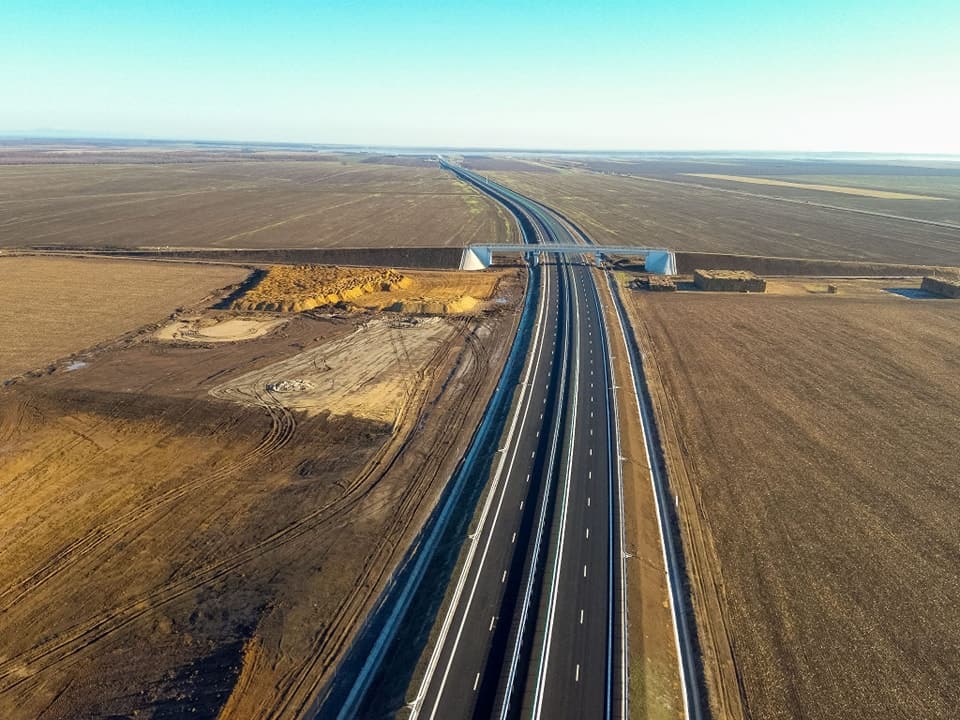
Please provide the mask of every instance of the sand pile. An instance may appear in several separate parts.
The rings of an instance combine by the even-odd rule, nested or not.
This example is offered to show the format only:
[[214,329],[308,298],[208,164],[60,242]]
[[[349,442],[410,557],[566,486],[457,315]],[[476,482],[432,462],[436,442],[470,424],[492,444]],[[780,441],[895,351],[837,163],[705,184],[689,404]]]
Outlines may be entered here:
[[437,315],[466,313],[475,310],[480,303],[477,299],[469,295],[463,295],[448,299],[440,299],[425,297],[400,300],[386,307],[387,311],[421,315]]
[[244,310],[288,311],[299,312],[321,306],[351,301],[369,293],[398,290],[407,287],[411,280],[393,269],[343,268],[334,266],[303,265],[299,266],[276,266],[271,268],[260,282],[232,304],[235,309]]

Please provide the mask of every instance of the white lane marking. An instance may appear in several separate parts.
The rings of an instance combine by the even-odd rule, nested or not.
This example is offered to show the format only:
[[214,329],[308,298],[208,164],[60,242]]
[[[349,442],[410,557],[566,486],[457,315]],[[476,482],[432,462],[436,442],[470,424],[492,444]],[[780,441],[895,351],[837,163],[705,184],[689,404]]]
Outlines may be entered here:
[[507,572],[505,569],[502,574],[501,582],[502,584],[506,581],[505,580],[507,574]]
[[526,477],[526,478],[525,482],[529,483],[530,476],[529,472]]
[[524,506],[524,502],[525,501],[521,500],[519,508],[522,512],[522,510]]
[[515,542],[516,536],[516,532],[513,532],[512,538],[511,540],[511,544],[514,544]]
[[535,437],[539,439],[540,433],[539,429],[536,433]]
[[[531,352],[527,365],[520,397],[508,434],[506,448],[513,442],[518,420],[520,424],[518,437],[522,436],[534,394],[526,391],[532,377],[537,374],[546,345],[546,335],[540,332],[541,321],[548,315],[549,275],[550,271],[547,267],[541,289],[539,315],[541,319],[530,348],[537,347],[536,353]],[[453,596],[419,690],[417,697],[423,699],[432,680],[463,592],[481,535],[478,530],[472,542]],[[441,681],[430,717],[434,719],[461,638],[493,536],[508,484],[504,481],[479,563]],[[502,453],[490,491],[485,501],[478,528],[483,528],[492,505],[495,492],[507,460],[507,453]],[[516,441],[506,476],[509,480],[521,444]],[[418,703],[413,707],[409,720],[417,720],[422,706]],[[521,416],[519,410],[526,398],[526,408]]]
[[473,691],[476,691],[477,689],[480,677],[480,672],[476,673],[475,680],[473,686]]
[[583,569],[583,577],[586,578],[587,574],[587,566],[588,565],[584,564]]
[[593,418],[594,418],[594,413],[592,410],[590,413],[590,417]]
[[592,479],[592,470],[591,470],[589,471],[588,472],[588,479]]
[[590,430],[590,436],[593,436],[594,432],[592,427]]
[[[565,545],[566,525],[573,468],[573,460],[578,419],[577,407],[579,395],[581,340],[580,304],[576,302],[573,327],[574,347],[573,356],[574,360],[573,379],[572,409],[571,413],[572,421],[569,433],[569,446],[566,461],[566,475],[564,481],[560,528],[551,584],[549,591],[544,637],[541,645],[539,670],[534,690],[532,720],[540,720],[543,708],[544,692],[550,657],[558,591]],[[504,710],[500,720],[504,720],[509,704],[509,695],[504,702]],[[512,686],[515,669],[511,668],[509,680],[507,685],[508,689]],[[571,274],[571,282],[576,291],[577,281],[577,274]]]
[[580,614],[580,624],[583,624],[584,616],[584,611],[581,607]]
[[544,415],[545,414],[541,412],[540,414],[540,418],[538,419],[542,420]]
[[591,448],[589,448],[589,456],[592,456],[593,454],[593,449]]
[[591,499],[588,495],[587,500],[587,506],[590,507],[591,503]]
[[492,616],[488,629],[488,632],[492,631],[493,628],[496,620],[496,616]]
[[531,454],[531,458],[534,458],[535,456],[535,451],[532,451]]
[[580,671],[580,667],[579,662],[576,666],[575,677],[575,682],[579,682]]
[[585,535],[585,539],[589,539],[590,532],[589,528],[586,528]]

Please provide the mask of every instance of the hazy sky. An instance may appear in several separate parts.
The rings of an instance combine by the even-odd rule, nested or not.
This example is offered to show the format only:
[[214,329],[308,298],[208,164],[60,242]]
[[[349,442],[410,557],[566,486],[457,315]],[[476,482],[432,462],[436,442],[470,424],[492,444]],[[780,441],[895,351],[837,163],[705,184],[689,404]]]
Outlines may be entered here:
[[125,137],[232,139],[370,144],[607,149],[753,149],[960,153],[960,0],[648,1],[589,3],[557,2],[322,2],[89,1],[57,2],[6,0],[0,13],[0,132],[49,129]]

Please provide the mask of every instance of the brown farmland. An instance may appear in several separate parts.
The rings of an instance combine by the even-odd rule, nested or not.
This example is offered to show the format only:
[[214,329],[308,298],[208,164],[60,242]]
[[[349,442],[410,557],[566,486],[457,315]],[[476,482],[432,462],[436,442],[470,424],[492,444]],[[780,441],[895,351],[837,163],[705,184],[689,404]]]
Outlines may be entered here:
[[[629,177],[592,172],[581,169],[568,169],[558,173],[490,172],[489,176],[564,213],[599,243],[666,247],[674,250],[803,258],[939,265],[960,265],[960,227],[953,228],[825,207],[805,200],[787,201],[750,192],[708,187],[687,176]],[[960,202],[907,200],[901,202],[914,208],[923,203],[960,208]],[[821,194],[820,202],[842,204]],[[860,197],[859,201],[882,202]],[[849,205],[852,199],[844,198],[842,202]]]
[[434,165],[409,166],[363,162],[351,157],[304,160],[207,160],[202,162],[117,164],[36,164],[0,166],[0,247],[52,246],[75,247],[146,247],[289,248],[322,247],[460,246],[473,242],[505,241],[513,237],[514,225],[496,205]]
[[957,483],[960,434],[960,310],[953,301],[911,299],[884,292],[882,284],[839,283],[837,296],[812,283],[774,288],[778,294],[741,296],[625,291],[643,349],[674,491],[678,497],[685,549],[714,715],[723,718],[953,718],[960,703],[957,675],[960,640],[955,601],[960,594],[960,493]]
[[[93,348],[80,369],[62,368],[0,388],[0,631],[0,718],[156,717],[289,718],[303,714],[431,507],[465,445],[499,373],[523,284],[514,268],[497,273],[488,286],[500,301],[486,313],[460,317],[416,318],[356,309],[338,315],[239,313],[187,306],[178,316],[191,316],[210,333],[187,340],[146,329]],[[266,334],[237,332],[247,340],[233,341],[217,327],[259,323]]]
[[180,305],[195,303],[215,289],[243,280],[251,271],[239,267],[111,260],[40,257],[0,257],[0,358],[0,381],[29,370],[148,323],[160,321]]

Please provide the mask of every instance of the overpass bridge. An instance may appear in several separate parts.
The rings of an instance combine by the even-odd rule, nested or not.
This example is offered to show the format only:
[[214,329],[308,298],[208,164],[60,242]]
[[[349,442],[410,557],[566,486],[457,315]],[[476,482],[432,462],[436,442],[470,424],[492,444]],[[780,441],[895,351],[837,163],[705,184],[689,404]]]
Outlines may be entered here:
[[606,246],[571,244],[472,244],[464,248],[459,269],[468,270],[481,270],[491,266],[495,254],[518,254],[531,256],[531,260],[535,262],[540,253],[593,255],[598,262],[605,256],[636,256],[644,259],[646,270],[651,273],[667,275],[676,274],[676,264],[674,252],[661,248],[646,248],[631,246]]

